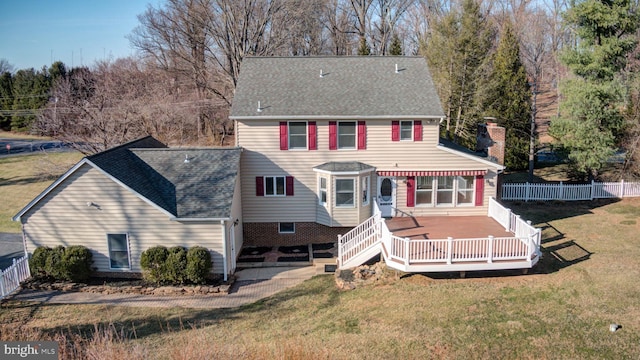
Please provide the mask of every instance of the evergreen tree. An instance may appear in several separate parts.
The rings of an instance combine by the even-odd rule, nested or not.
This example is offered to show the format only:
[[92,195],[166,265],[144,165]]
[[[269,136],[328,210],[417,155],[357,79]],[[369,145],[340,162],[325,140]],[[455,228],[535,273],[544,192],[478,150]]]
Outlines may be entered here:
[[402,50],[402,44],[399,37],[396,32],[395,34],[394,32],[391,42],[389,51],[389,55],[395,56],[399,56],[403,55]]
[[447,122],[444,135],[468,146],[473,146],[475,142],[476,125],[478,121],[475,102],[478,82],[483,76],[483,68],[488,58],[495,35],[487,19],[482,13],[478,3],[473,0],[464,0],[460,10],[455,9],[436,23],[432,32],[424,45],[422,50],[428,61],[440,99],[445,108]]
[[12,109],[11,130],[28,130],[32,124],[36,119],[37,112],[48,102],[51,84],[49,76],[46,67],[41,71],[36,71],[32,68],[17,71],[13,78],[13,86],[12,90],[14,99]]
[[12,84],[12,74],[9,72],[5,72],[0,75],[0,129],[7,131],[10,130],[11,124],[11,112],[13,103]]
[[496,52],[491,56],[492,68],[487,81],[477,93],[478,97],[477,102],[481,104],[480,114],[497,118],[498,125],[505,127],[507,133],[505,155],[505,165],[510,169],[523,169],[527,167],[530,138],[531,112],[531,95],[525,68],[521,61],[518,40],[510,22],[505,22]]
[[586,0],[576,4],[565,13],[565,20],[574,30],[578,37],[574,47],[565,51],[561,59],[573,73],[574,77],[561,84],[563,99],[560,105],[560,116],[553,120],[550,129],[550,133],[567,151],[572,165],[578,172],[593,178],[616,150],[622,137],[623,117],[624,81],[619,75],[626,65],[627,55],[635,48],[637,41],[635,35],[639,20],[635,4],[627,0]]
[[368,44],[366,40],[366,38],[362,37],[361,36],[358,51],[358,55],[367,56],[371,54],[371,49]]

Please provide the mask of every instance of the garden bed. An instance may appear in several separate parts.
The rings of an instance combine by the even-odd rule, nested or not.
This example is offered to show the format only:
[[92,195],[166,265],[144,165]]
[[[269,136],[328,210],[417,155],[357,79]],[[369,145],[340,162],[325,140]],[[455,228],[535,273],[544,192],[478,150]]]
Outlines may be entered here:
[[36,290],[75,291],[102,294],[131,294],[161,296],[190,295],[227,295],[233,282],[233,277],[226,284],[219,281],[212,281],[211,283],[202,285],[182,285],[174,286],[150,284],[141,279],[92,278],[86,283],[78,283],[66,281],[50,281],[39,279],[29,279],[22,284],[22,288]]

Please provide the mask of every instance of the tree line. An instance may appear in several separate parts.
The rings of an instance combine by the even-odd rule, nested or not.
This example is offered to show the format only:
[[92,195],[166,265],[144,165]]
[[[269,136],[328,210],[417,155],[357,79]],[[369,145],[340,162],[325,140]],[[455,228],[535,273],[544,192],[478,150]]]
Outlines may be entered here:
[[511,169],[527,168],[532,134],[548,133],[554,137],[556,148],[565,151],[578,177],[595,177],[614,151],[624,146],[628,151],[627,171],[637,173],[640,156],[635,150],[640,138],[638,119],[640,84],[637,77],[638,2],[626,0],[544,0],[307,0],[169,0],[138,15],[139,25],[128,37],[138,56],[98,62],[90,67],[67,69],[61,62],[40,70],[0,71],[0,126],[4,129],[29,129],[82,145],[88,154],[147,133],[171,144],[230,144],[233,127],[227,118],[244,56],[365,56],[420,55],[427,59],[446,117],[441,136],[473,148],[477,124],[491,120],[507,128],[506,166]]

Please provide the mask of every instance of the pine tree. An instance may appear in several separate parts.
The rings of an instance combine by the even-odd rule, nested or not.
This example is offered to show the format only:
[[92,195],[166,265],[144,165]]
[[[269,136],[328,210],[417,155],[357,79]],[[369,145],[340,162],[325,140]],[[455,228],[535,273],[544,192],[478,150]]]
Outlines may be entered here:
[[477,106],[474,101],[476,97],[477,85],[483,74],[481,70],[487,61],[494,38],[494,33],[487,19],[482,13],[477,2],[473,0],[464,0],[460,10],[453,10],[434,25],[433,31],[422,48],[423,54],[427,58],[441,102],[444,106],[447,119],[444,137],[451,138],[468,146],[474,145],[477,119],[474,110]]
[[389,53],[389,55],[395,56],[399,56],[403,55],[402,50],[402,44],[399,37],[396,32],[395,34],[394,32],[390,46]]
[[505,165],[510,169],[522,169],[527,168],[530,136],[531,112],[531,95],[525,68],[521,61],[518,40],[510,22],[506,22],[503,27],[501,37],[495,53],[491,56],[492,69],[486,83],[477,93],[478,97],[477,102],[481,104],[480,112],[486,116],[496,117],[498,125],[505,127],[507,132],[505,160]]
[[626,65],[627,55],[635,48],[637,41],[635,35],[639,22],[637,7],[628,0],[611,0],[606,1],[588,0],[576,4],[565,13],[565,20],[574,30],[578,37],[574,47],[563,52],[562,60],[575,76],[561,84],[563,100],[560,104],[560,116],[553,120],[549,132],[567,152],[573,168],[580,173],[593,178],[617,149],[622,137],[623,115],[621,111],[623,107],[624,81],[619,75]]
[[368,44],[366,40],[366,38],[362,37],[361,36],[358,51],[358,55],[367,56],[371,54],[371,49]]
[[11,121],[11,130],[28,130],[35,120],[37,112],[47,103],[50,92],[51,82],[46,67],[40,71],[36,71],[32,68],[17,71],[13,78],[13,86],[12,90],[14,99],[12,108],[13,114]]
[[13,85],[12,74],[9,72],[5,72],[0,75],[0,129],[7,131],[10,130],[11,124],[11,117],[8,112],[12,109],[13,101],[13,96],[12,89]]

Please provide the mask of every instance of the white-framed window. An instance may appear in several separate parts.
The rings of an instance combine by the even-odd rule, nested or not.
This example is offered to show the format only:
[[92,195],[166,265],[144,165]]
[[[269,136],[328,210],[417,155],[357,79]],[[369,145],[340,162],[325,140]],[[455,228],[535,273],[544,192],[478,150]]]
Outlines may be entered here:
[[308,130],[307,129],[307,122],[303,121],[289,121],[288,124],[288,149],[302,149],[306,150],[308,146],[307,139]]
[[319,192],[318,190],[319,198],[319,204],[322,205],[326,206],[327,204],[327,178],[325,177],[320,177],[319,180]]
[[474,202],[474,176],[442,176],[438,177],[430,176],[418,176],[415,180],[416,187],[415,194],[415,202],[416,206],[473,206]]
[[335,195],[336,207],[355,207],[355,179],[335,179]]
[[457,195],[456,204],[459,205],[473,205],[474,201],[474,176],[457,176],[456,179],[457,187],[456,191]]
[[431,176],[420,176],[416,178],[416,205],[433,205],[433,192],[435,179]]
[[413,121],[400,121],[400,140],[412,141],[413,139]]
[[279,225],[279,233],[288,234],[296,233],[295,232],[295,223],[291,222],[280,222]]
[[369,204],[370,200],[370,176],[366,176],[362,178],[361,190],[362,194],[362,205],[365,206]]
[[338,122],[337,141],[337,145],[338,149],[356,149],[357,127],[355,121],[342,121]]
[[285,176],[264,176],[264,182],[265,190],[264,192],[265,196],[286,196]]
[[130,269],[130,258],[129,247],[128,234],[124,233],[116,233],[112,234],[107,234],[108,249],[109,253],[110,263],[110,269]]
[[454,183],[455,176],[443,176],[437,178],[436,206],[449,205],[453,205]]

